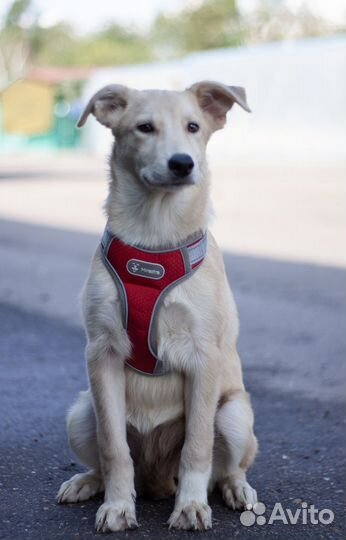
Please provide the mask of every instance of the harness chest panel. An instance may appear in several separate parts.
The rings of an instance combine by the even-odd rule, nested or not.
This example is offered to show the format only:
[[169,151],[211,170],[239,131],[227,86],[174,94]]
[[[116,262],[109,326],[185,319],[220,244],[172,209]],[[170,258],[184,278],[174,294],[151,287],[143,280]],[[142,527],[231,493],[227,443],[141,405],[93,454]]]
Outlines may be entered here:
[[173,249],[163,250],[147,250],[139,247],[126,244],[106,230],[101,243],[101,251],[104,262],[114,281],[120,296],[123,326],[127,330],[132,346],[131,357],[127,359],[127,364],[135,370],[148,375],[160,375],[167,372],[166,368],[157,356],[156,333],[156,319],[161,301],[166,293],[178,283],[191,276],[203,261],[206,251],[206,234],[200,235],[194,240],[187,244]]

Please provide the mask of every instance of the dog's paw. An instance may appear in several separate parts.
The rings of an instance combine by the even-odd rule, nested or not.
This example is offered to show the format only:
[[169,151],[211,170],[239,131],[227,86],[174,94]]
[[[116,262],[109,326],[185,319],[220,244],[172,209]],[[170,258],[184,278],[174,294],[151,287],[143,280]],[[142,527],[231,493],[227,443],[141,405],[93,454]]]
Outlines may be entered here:
[[240,510],[248,508],[249,506],[253,507],[257,502],[257,493],[246,480],[235,480],[227,479],[224,484],[222,490],[223,499],[227,506],[231,507],[234,510]]
[[120,501],[118,502],[106,502],[101,505],[97,512],[95,525],[97,532],[122,531],[128,529],[133,529],[139,527],[136,518],[134,504],[126,501]]
[[211,529],[212,527],[211,508],[206,504],[193,501],[183,506],[179,505],[175,508],[168,521],[169,528],[188,530],[204,530]]
[[56,498],[57,502],[61,504],[75,503],[88,500],[103,489],[102,480],[96,473],[90,472],[77,474],[70,479],[62,484]]

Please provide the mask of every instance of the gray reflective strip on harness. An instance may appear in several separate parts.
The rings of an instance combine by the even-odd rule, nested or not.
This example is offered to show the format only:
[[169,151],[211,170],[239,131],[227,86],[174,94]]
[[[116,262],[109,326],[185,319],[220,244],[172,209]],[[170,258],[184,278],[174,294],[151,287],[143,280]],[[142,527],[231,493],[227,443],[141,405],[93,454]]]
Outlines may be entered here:
[[191,246],[186,248],[191,266],[193,266],[202,260],[203,260],[206,254],[207,244],[207,236],[205,233],[203,236],[198,242]]
[[112,241],[114,237],[110,231],[106,228],[103,234],[101,241],[101,253],[102,259],[104,264],[111,276],[118,292],[120,299],[121,313],[123,326],[126,330],[128,319],[128,304],[126,291],[123,283],[120,277],[108,260],[108,251]]
[[112,233],[109,231],[107,227],[106,227],[103,234],[101,241],[101,244],[104,251],[107,256],[108,249],[110,244],[113,237]]

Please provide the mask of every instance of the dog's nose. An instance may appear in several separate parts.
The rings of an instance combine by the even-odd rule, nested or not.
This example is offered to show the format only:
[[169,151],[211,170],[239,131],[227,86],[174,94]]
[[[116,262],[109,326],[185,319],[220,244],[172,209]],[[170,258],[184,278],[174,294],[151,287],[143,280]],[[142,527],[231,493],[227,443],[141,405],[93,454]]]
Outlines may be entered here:
[[187,154],[182,153],[179,153],[172,155],[168,162],[168,166],[169,168],[177,178],[183,178],[190,174],[194,166],[194,163],[191,157]]

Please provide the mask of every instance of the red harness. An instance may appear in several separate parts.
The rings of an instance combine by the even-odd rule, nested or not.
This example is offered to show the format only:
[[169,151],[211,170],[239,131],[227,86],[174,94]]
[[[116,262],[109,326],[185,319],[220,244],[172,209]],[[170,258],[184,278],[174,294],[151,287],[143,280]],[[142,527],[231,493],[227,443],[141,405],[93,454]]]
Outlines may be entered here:
[[126,362],[131,368],[148,375],[161,375],[168,371],[157,355],[156,332],[156,321],[160,305],[165,294],[180,282],[191,276],[200,265],[205,257],[207,242],[206,234],[200,234],[185,244],[176,248],[163,250],[149,250],[136,246],[125,244],[106,229],[101,242],[101,251],[104,263],[111,275],[118,290],[121,302],[123,327],[127,330],[132,346],[132,355]]

